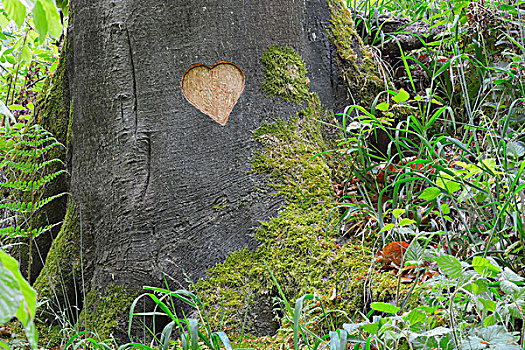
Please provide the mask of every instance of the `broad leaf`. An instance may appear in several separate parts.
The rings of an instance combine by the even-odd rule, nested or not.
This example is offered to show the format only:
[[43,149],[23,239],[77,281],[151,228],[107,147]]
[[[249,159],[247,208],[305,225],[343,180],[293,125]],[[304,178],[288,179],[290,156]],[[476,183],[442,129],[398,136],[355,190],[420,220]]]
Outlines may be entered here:
[[486,299],[480,297],[478,298],[477,299],[477,306],[485,311],[490,311],[494,312],[496,309],[496,304],[494,301]]
[[421,262],[423,258],[424,252],[424,248],[416,241],[418,240],[413,240],[410,244],[405,253],[405,260],[408,262]]
[[434,259],[439,267],[448,277],[453,278],[462,278],[462,268],[461,264],[455,257],[448,255],[441,255]]
[[431,201],[438,197],[441,193],[441,191],[439,188],[435,187],[427,187],[418,197],[427,201]]
[[402,218],[404,219],[400,220],[399,225],[401,227],[416,223],[416,221],[408,218]]
[[401,89],[393,98],[393,100],[397,103],[401,103],[407,101],[410,97],[410,95],[403,89]]
[[517,274],[513,271],[507,267],[505,267],[502,273],[502,277],[507,280],[512,281],[523,281],[524,279],[523,277]]
[[369,306],[374,310],[390,314],[394,314],[398,312],[400,308],[394,305],[388,303],[380,302],[374,302]]
[[20,28],[23,24],[26,17],[26,7],[18,0],[2,0],[3,5],[6,11],[9,16],[17,25]]
[[444,203],[441,204],[441,209],[442,213],[446,215],[450,214],[450,208],[448,204]]
[[500,287],[503,292],[510,295],[514,296],[515,298],[522,293],[523,293],[524,288],[519,287],[515,284],[509,281],[505,280],[501,282]]
[[483,293],[485,293],[489,291],[488,286],[488,281],[484,279],[479,279],[463,287],[466,289],[476,295]]
[[361,326],[361,330],[362,329],[371,334],[376,334],[379,329],[379,325],[375,323],[370,323],[372,324],[366,324]]
[[[4,285],[0,286],[0,303],[5,302],[5,312],[12,311],[11,307],[6,306],[12,302],[18,302],[15,314],[8,315],[4,314],[0,318],[0,323],[3,323],[4,317],[9,316],[11,317],[16,316],[25,327],[26,335],[31,344],[35,347],[37,340],[37,334],[33,323],[33,319],[36,313],[36,292],[23,277],[19,270],[18,262],[2,250],[0,250],[0,261],[1,279],[0,284],[7,283]],[[12,281],[16,281],[16,289],[14,291],[15,285]]]
[[376,107],[377,110],[383,111],[387,111],[389,107],[389,104],[385,102],[383,102],[379,104]]
[[0,324],[6,323],[15,316],[19,309],[23,304],[23,296],[20,290],[19,284],[17,280],[13,274],[8,269],[0,265]]
[[405,213],[405,210],[403,209],[394,209],[393,212],[394,217],[397,218],[398,218]]
[[47,27],[49,34],[57,38],[61,35],[62,31],[62,26],[60,20],[60,16],[58,12],[54,0],[37,0],[41,3],[45,13],[47,22]]
[[408,315],[404,317],[406,321],[410,323],[410,325],[414,325],[418,323],[423,323],[426,321],[427,317],[426,313],[420,309],[413,309]]
[[492,264],[489,260],[478,256],[477,256],[473,258],[473,267],[475,271],[484,276],[493,278],[497,277],[498,273],[500,272],[501,268]]
[[40,36],[40,40],[43,41],[46,36],[48,32],[48,22],[46,14],[46,11],[41,1],[37,1],[33,10],[33,16],[35,27]]
[[519,158],[525,155],[525,143],[521,141],[512,141],[507,144],[507,152],[517,158]]

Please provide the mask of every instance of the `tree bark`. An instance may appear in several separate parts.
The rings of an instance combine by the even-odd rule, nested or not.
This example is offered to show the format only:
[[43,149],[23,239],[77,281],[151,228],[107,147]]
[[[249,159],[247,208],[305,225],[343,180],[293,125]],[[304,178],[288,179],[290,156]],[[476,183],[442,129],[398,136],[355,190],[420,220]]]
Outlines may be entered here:
[[[251,173],[251,161],[260,149],[251,133],[264,123],[296,114],[304,105],[269,96],[263,89],[266,72],[261,57],[274,45],[291,47],[306,63],[309,88],[318,95],[324,107],[339,112],[350,102],[343,79],[365,83],[355,89],[369,94],[377,89],[376,67],[355,31],[349,15],[340,0],[246,0],[196,1],[174,0],[78,0],[71,3],[71,16],[67,39],[66,72],[70,103],[69,160],[71,201],[67,221],[54,243],[53,258],[72,255],[66,247],[77,244],[82,261],[66,261],[72,271],[82,263],[82,284],[77,273],[69,285],[84,288],[87,296],[77,304],[86,309],[84,318],[96,313],[99,319],[120,318],[119,328],[126,329],[127,304],[120,316],[98,310],[96,305],[112,286],[136,291],[146,285],[161,286],[167,279],[174,288],[187,287],[189,283],[205,277],[208,269],[224,261],[228,253],[245,248],[254,249],[260,243],[253,237],[260,221],[276,216],[284,201],[273,194],[264,176]],[[273,329],[271,316],[259,324],[262,334]],[[285,67],[293,81],[300,67],[292,64]],[[44,289],[55,283],[41,275],[40,282]],[[217,99],[230,100],[221,105],[216,104]],[[271,315],[272,305],[265,305]]]
[[[270,97],[261,88],[266,73],[261,58],[272,44],[291,46],[305,60],[312,90],[318,93],[323,104],[329,108],[335,105],[337,96],[343,96],[333,49],[326,37],[330,12],[325,0],[305,1],[184,1],[180,0],[132,1],[87,0],[71,2],[71,25],[68,31],[68,49],[67,70],[72,122],[72,141],[70,145],[71,195],[76,205],[84,258],[84,289],[99,292],[113,284],[138,289],[145,285],[163,285],[165,276],[178,288],[205,276],[207,269],[224,260],[228,253],[246,247],[255,248],[258,244],[253,235],[260,221],[276,215],[283,201],[272,194],[261,176],[250,173],[250,161],[259,149],[251,133],[263,123],[296,113],[301,106]],[[231,62],[243,72],[245,87],[224,126],[203,113],[185,98],[181,85],[182,76],[192,65],[201,64],[210,67],[221,61]]]

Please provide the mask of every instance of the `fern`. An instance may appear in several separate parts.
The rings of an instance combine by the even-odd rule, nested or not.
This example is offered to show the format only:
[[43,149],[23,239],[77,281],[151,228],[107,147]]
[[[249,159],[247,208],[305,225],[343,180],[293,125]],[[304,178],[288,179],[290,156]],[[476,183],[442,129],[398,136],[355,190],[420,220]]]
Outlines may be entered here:
[[52,134],[37,124],[28,127],[22,124],[0,128],[0,176],[0,188],[7,190],[7,195],[0,199],[0,210],[4,211],[4,216],[15,220],[10,221],[24,223],[24,225],[11,225],[7,227],[0,226],[0,238],[27,237],[35,237],[50,230],[54,225],[49,225],[42,227],[31,227],[32,219],[44,206],[66,194],[62,193],[47,197],[44,196],[45,190],[58,176],[66,174],[63,161],[59,158],[47,156],[58,153],[54,151],[64,147]]

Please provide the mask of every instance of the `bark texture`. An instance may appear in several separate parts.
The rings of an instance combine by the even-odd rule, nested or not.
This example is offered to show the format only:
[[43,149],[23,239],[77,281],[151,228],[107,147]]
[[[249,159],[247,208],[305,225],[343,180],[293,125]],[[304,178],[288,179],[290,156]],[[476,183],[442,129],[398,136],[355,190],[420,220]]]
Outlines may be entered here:
[[[318,93],[322,103],[329,108],[345,104],[346,89],[342,85],[326,30],[329,26],[330,12],[326,0],[243,0],[217,1],[155,0],[79,0],[71,2],[72,24],[68,32],[69,52],[67,65],[73,136],[70,144],[71,184],[70,191],[75,202],[80,236],[83,244],[85,289],[97,292],[115,284],[128,288],[140,288],[144,285],[161,285],[165,275],[177,287],[186,287],[189,281],[204,277],[207,269],[225,260],[228,253],[244,247],[255,248],[258,244],[252,234],[260,221],[275,215],[283,201],[270,193],[261,175],[250,174],[250,161],[259,147],[251,135],[263,122],[294,114],[301,106],[269,97],[261,88],[266,73],[260,57],[274,44],[291,46],[305,60],[311,90]],[[245,75],[245,87],[226,124],[222,126],[198,110],[184,98],[179,84],[183,73],[194,64],[213,65],[220,61],[229,61],[240,67]]]

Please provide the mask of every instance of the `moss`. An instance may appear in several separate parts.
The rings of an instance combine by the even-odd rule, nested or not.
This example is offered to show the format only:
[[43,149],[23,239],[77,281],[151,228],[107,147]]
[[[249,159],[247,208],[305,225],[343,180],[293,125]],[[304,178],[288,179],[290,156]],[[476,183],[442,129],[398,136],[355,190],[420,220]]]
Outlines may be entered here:
[[[248,316],[244,329],[246,333],[256,333],[258,328],[257,307],[253,301],[271,304],[272,298],[280,296],[266,266],[268,265],[290,303],[307,292],[317,294],[324,302],[326,308],[343,310],[351,316],[365,307],[364,295],[370,292],[373,300],[390,300],[395,290],[396,280],[395,276],[384,274],[369,274],[372,253],[369,248],[356,242],[337,245],[337,237],[331,234],[333,223],[328,213],[335,203],[331,182],[330,156],[322,153],[326,150],[319,123],[312,118],[302,118],[299,114],[289,123],[279,120],[272,124],[265,124],[253,134],[264,145],[264,150],[253,161],[254,171],[273,174],[274,180],[272,185],[280,196],[286,199],[286,204],[277,217],[261,224],[257,237],[261,243],[260,248],[254,251],[244,250],[231,254],[225,261],[208,271],[208,278],[195,284],[192,288],[202,298],[214,327],[219,327],[219,322],[224,318],[223,327],[230,328],[235,331],[228,334],[233,336],[243,328],[243,321],[248,307]],[[320,110],[312,106],[302,113],[315,113]],[[340,323],[347,322],[347,318],[336,321]],[[253,303],[248,305],[249,295]]]
[[375,59],[370,49],[363,43],[361,37],[356,33],[354,22],[347,8],[341,0],[327,0],[331,14],[331,26],[328,34],[332,42],[336,47],[339,57],[338,62],[340,67],[343,71],[343,76],[352,94],[353,99],[352,103],[361,105],[367,109],[371,103],[380,92],[391,87],[387,80],[383,78],[379,69],[379,59]]
[[309,91],[309,80],[306,75],[306,68],[304,63],[300,56],[289,46],[280,47],[276,44],[267,49],[261,59],[265,66],[266,77],[262,85],[264,90],[268,95],[281,98],[287,101],[292,101],[298,104],[308,100],[311,95]]
[[[70,102],[68,77],[66,73],[66,59],[69,52],[69,43],[66,39],[66,43],[61,52],[56,70],[46,80],[37,101],[36,120],[41,125],[47,130],[53,133],[58,140],[67,147],[68,145],[68,129],[70,121]],[[63,157],[56,156],[58,159]]]
[[77,323],[77,329],[85,329],[96,333],[100,340],[115,338],[122,340],[126,337],[127,323],[128,317],[125,316],[129,314],[130,307],[133,302],[142,292],[142,290],[118,285],[114,285],[104,288],[93,288],[86,296],[84,302],[84,307]]
[[53,241],[52,245],[45,261],[45,267],[42,272],[38,277],[34,285],[35,289],[39,292],[39,297],[49,299],[52,304],[59,303],[56,306],[62,309],[66,306],[76,306],[75,297],[75,293],[78,289],[78,281],[81,275],[81,253],[79,244],[80,238],[80,233],[78,216],[74,202],[70,199],[64,221],[57,236]]
[[[268,309],[275,298],[280,298],[280,293],[269,272],[269,267],[286,297],[292,303],[304,293],[316,293],[323,301],[325,308],[342,310],[351,316],[363,310],[366,300],[391,300],[395,292],[396,277],[388,274],[379,274],[370,268],[372,254],[370,248],[352,240],[343,244],[337,244],[341,238],[333,235],[335,223],[329,213],[336,205],[332,184],[333,165],[338,163],[337,156],[327,151],[334,146],[334,140],[325,138],[323,127],[331,118],[321,106],[316,95],[308,90],[304,64],[291,48],[272,46],[263,57],[266,68],[266,79],[263,86],[268,94],[297,102],[308,101],[306,108],[288,122],[280,119],[272,123],[264,123],[254,134],[254,138],[262,144],[263,149],[252,161],[253,172],[270,174],[272,179],[271,185],[286,202],[277,217],[262,223],[256,235],[261,246],[253,251],[246,249],[230,254],[223,264],[219,264],[208,271],[207,278],[197,282],[191,287],[203,301],[213,328],[229,328],[234,331],[228,334],[234,337],[242,332],[257,334],[261,325],[261,307]],[[290,78],[289,61],[298,67],[296,77],[300,83],[298,88],[286,88],[294,82]],[[349,321],[346,317],[339,319],[334,315],[337,324]],[[340,45],[346,45],[348,40],[356,37],[351,36],[341,40]],[[333,21],[338,27],[341,22]]]

